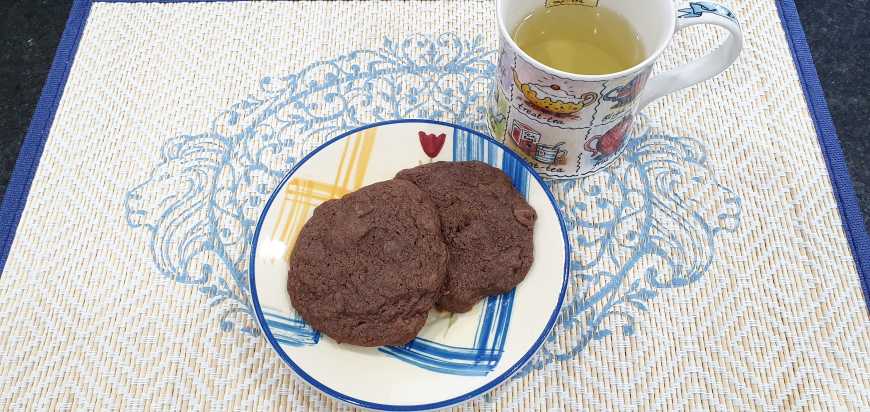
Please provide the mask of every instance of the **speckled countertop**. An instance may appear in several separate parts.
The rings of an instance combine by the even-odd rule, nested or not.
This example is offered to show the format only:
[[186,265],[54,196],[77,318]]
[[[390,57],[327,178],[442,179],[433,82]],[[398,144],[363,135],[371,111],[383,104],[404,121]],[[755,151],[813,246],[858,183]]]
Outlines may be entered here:
[[[870,23],[869,0],[796,0],[797,5],[847,160],[856,190],[860,199],[866,225],[870,231],[870,69]],[[12,171],[20,146],[51,64],[58,41],[63,31],[72,0],[2,0],[0,4],[0,99],[0,193],[4,192]]]

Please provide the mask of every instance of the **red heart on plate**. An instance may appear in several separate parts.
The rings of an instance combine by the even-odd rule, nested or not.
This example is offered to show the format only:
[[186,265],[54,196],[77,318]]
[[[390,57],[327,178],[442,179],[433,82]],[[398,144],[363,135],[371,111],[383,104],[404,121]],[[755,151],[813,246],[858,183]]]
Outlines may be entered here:
[[445,142],[446,138],[446,134],[443,133],[439,135],[432,134],[428,134],[422,131],[418,133],[420,142],[424,152],[428,157],[433,158],[437,156],[441,150]]

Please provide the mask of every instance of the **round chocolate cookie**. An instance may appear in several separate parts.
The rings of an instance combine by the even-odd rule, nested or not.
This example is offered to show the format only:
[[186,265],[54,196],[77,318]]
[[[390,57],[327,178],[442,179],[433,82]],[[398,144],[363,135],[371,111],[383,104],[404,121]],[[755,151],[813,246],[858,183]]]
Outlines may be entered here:
[[536,212],[515,189],[507,176],[500,170],[478,161],[463,162],[435,162],[399,172],[395,178],[411,181],[428,194],[437,207],[441,222],[442,233],[447,244],[449,254],[447,279],[444,290],[436,305],[439,309],[455,312],[469,311],[481,298],[509,291],[524,279],[533,261],[533,230],[536,219]]
[[444,284],[448,251],[441,235],[438,215],[431,201],[420,189],[407,181],[390,180],[364,187],[337,200],[331,200],[319,205],[301,231],[289,263],[287,288],[293,307],[312,327],[337,341],[363,346],[402,345],[412,340],[423,326]]

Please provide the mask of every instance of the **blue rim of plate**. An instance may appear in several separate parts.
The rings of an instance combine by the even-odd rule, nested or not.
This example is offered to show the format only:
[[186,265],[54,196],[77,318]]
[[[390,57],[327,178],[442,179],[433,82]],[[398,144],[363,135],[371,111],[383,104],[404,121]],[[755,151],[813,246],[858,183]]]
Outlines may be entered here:
[[[290,368],[305,381],[327,395],[339,400],[359,407],[392,411],[408,411],[427,410],[448,407],[477,397],[498,386],[524,366],[541,346],[551,331],[563,305],[569,279],[570,257],[570,246],[565,225],[561,211],[548,187],[538,173],[523,159],[501,143],[477,131],[451,123],[424,119],[398,119],[368,124],[343,133],[327,141],[308,154],[289,171],[273,191],[262,211],[254,233],[249,264],[249,284],[252,302],[258,323],[266,338],[275,351]],[[450,127],[474,134],[495,144],[525,167],[542,187],[556,213],[563,238],[565,257],[562,286],[556,306],[541,334],[528,350],[517,362],[496,378],[469,392],[453,398],[428,404],[408,405],[394,405],[374,403],[348,396],[333,389],[309,375],[287,355],[276,340],[267,326],[259,301],[255,284],[255,261],[258,239],[266,215],[279,191],[301,166],[325,147],[363,130],[398,123],[425,123]]]

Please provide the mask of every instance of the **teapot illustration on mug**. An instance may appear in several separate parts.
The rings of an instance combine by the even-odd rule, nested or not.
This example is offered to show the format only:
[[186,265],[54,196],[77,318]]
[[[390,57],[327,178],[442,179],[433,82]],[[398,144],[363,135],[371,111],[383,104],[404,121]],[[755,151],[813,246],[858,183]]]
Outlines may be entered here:
[[547,86],[529,82],[525,83],[521,82],[515,68],[513,71],[513,79],[517,88],[523,95],[528,103],[540,110],[558,115],[568,115],[576,113],[583,109],[595,103],[598,99],[598,95],[593,92],[587,92],[578,97],[573,95],[562,89],[559,85],[555,84]]
[[[603,74],[582,74],[551,67],[533,58],[516,43],[511,32],[544,3],[548,13],[557,14],[588,7],[598,7],[598,1],[495,0],[499,42],[496,77],[489,97],[491,130],[494,136],[531,161],[538,173],[547,178],[562,179],[580,178],[596,173],[617,157],[624,146],[625,135],[631,128],[631,119],[646,108],[650,103],[666,95],[714,77],[733,64],[743,50],[744,36],[736,17],[728,8],[709,1],[692,1],[687,8],[678,8],[673,0],[609,1],[606,7],[626,20],[636,31],[637,38],[647,51],[639,63]],[[727,36],[704,47],[699,57],[651,77],[654,67],[677,33],[700,25],[726,30]],[[513,135],[516,120],[534,128],[534,133]],[[589,38],[590,42],[603,47],[599,39]]]
[[587,140],[584,145],[585,150],[592,153],[593,160],[599,163],[605,161],[618,152],[622,145],[626,134],[632,122],[632,116],[626,116],[624,119],[606,132],[600,135],[597,135]]

